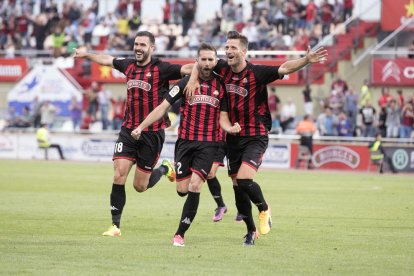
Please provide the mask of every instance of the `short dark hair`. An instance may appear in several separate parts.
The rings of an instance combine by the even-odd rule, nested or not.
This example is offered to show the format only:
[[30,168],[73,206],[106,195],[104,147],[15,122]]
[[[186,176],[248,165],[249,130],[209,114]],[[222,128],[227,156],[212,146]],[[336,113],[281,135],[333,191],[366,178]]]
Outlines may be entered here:
[[217,56],[217,52],[216,48],[212,45],[208,43],[203,42],[199,47],[197,52],[197,56],[199,56],[199,55],[202,50],[207,50],[212,51],[216,54],[214,55]]
[[235,39],[239,40],[242,45],[247,49],[249,43],[247,37],[243,35],[236,31],[229,31],[227,34],[227,39]]
[[137,31],[136,37],[148,37],[150,42],[151,42],[152,45],[156,44],[155,43],[155,39],[154,35],[151,32],[147,31],[139,31],[138,33]]

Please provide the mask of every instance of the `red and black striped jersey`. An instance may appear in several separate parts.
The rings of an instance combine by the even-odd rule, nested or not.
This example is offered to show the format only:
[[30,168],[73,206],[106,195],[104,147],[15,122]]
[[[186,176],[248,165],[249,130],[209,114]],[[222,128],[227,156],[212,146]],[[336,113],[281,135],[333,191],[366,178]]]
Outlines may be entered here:
[[221,130],[219,122],[220,111],[228,112],[227,103],[227,94],[223,83],[218,76],[215,75],[211,80],[206,81],[199,78],[200,88],[192,97],[188,98],[182,93],[189,80],[188,76],[177,82],[166,95],[166,100],[171,104],[180,99],[182,99],[180,110],[180,124],[178,132],[179,138],[187,140],[198,141],[208,141],[215,142],[219,141],[219,133]]
[[[125,58],[115,58],[113,61],[114,68],[125,74],[127,81],[127,92],[125,113],[122,125],[129,129],[134,129],[147,117],[149,113],[163,101],[165,93],[169,90],[169,81],[179,79],[182,77],[180,73],[181,65],[177,65],[162,61],[156,58],[152,58],[150,63],[144,66],[138,66],[135,59]],[[164,117],[147,128],[145,131],[158,131],[171,125],[167,114]]]
[[234,73],[226,61],[220,59],[214,70],[222,77],[225,84],[228,95],[228,107],[230,120],[232,124],[238,122],[241,128],[240,136],[260,136],[267,135],[271,128],[272,122],[268,104],[268,99],[267,84],[279,79],[283,79],[283,75],[278,74],[279,66],[254,65],[248,62],[244,70],[239,73]]

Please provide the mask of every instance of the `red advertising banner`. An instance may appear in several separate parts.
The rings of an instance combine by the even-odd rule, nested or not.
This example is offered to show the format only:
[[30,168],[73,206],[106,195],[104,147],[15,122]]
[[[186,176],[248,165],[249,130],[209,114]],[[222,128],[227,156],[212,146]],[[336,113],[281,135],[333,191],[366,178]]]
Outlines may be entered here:
[[3,82],[13,82],[18,80],[24,76],[28,70],[28,64],[26,58],[18,58],[6,59],[0,58],[0,81]]
[[[314,144],[313,149],[312,164],[315,169],[354,170],[359,171],[374,171],[378,169],[374,166],[373,169],[370,159],[370,154],[367,145],[360,145],[340,144],[336,145],[328,144]],[[405,145],[407,146],[394,147],[392,146],[384,146],[385,152],[390,159],[395,169],[400,172],[414,172],[414,147]],[[291,144],[291,150],[290,167],[294,168],[297,161],[299,145],[297,144]],[[385,171],[390,172],[390,169],[386,161],[385,163]]]
[[382,30],[387,31],[392,31],[396,29],[407,20],[414,15],[414,0],[383,0],[382,3],[381,22],[381,26]]
[[[91,75],[92,80],[105,83],[116,83],[125,82],[125,76],[121,73],[115,69],[106,66],[102,66],[92,62]],[[297,72],[288,75],[286,75],[283,80],[276,81],[271,84],[282,85],[294,85],[299,83],[299,77]],[[186,58],[165,58],[162,60],[175,64],[180,64],[184,65],[185,64],[194,63],[196,59]],[[252,59],[251,62],[255,64],[267,65],[274,66],[279,65],[283,62],[279,61],[259,59]]]
[[407,86],[414,86],[414,59],[402,58],[398,58],[396,59],[373,59],[371,65],[371,78],[372,84],[377,85],[384,85]]

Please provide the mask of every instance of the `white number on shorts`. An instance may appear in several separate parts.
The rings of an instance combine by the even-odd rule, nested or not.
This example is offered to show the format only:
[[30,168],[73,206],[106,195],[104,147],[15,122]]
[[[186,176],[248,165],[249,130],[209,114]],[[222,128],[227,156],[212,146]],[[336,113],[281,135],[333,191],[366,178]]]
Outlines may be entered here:
[[117,153],[118,151],[118,153],[122,152],[123,144],[122,142],[118,142],[120,143],[116,143],[115,146],[114,152]]
[[182,165],[181,162],[178,162],[177,165],[177,172],[178,174],[182,174],[182,171],[180,170]]

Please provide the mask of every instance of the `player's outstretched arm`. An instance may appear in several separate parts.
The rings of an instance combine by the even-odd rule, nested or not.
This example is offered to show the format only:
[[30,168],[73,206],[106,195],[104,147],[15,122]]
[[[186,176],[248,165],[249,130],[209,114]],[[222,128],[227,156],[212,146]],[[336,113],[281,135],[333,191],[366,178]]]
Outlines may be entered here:
[[167,100],[163,100],[163,102],[152,111],[140,125],[131,132],[131,136],[135,139],[138,140],[143,130],[158,120],[162,118],[163,115],[167,112],[171,105],[170,104]]
[[185,88],[184,89],[184,93],[186,96],[188,98],[194,95],[195,91],[200,88],[200,85],[198,80],[199,72],[197,64],[197,61],[193,66],[189,80]]
[[182,66],[180,71],[181,75],[185,76],[186,75],[190,75],[192,72],[192,70],[196,63],[188,63],[190,64],[186,64]]
[[73,57],[75,58],[79,58],[88,59],[101,65],[114,67],[113,66],[113,61],[114,57],[106,54],[98,54],[90,53],[84,50],[79,49],[75,49],[75,51]]
[[236,134],[240,132],[241,131],[241,127],[240,126],[237,122],[233,125],[231,123],[229,119],[228,112],[222,111],[221,110],[219,120],[220,126],[224,131],[230,134]]
[[314,51],[311,50],[309,46],[308,47],[305,57],[293,60],[289,60],[285,62],[280,66],[278,71],[279,75],[286,75],[295,72],[299,70],[308,64],[317,63],[317,62],[322,63],[326,61],[328,55],[327,50],[322,47]]

